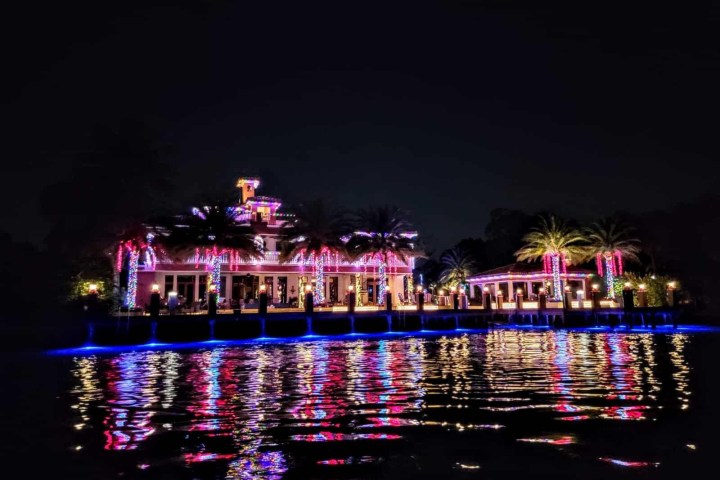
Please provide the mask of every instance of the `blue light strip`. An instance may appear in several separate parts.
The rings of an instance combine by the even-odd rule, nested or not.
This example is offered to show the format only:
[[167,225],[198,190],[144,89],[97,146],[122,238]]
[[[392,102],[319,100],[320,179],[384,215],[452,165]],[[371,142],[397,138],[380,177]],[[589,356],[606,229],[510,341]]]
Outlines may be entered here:
[[595,327],[577,327],[557,328],[553,329],[545,325],[503,325],[490,328],[470,329],[464,328],[456,330],[425,330],[410,332],[360,333],[333,335],[310,335],[294,337],[271,337],[236,340],[211,340],[198,342],[180,343],[150,343],[138,345],[110,346],[100,346],[90,345],[74,348],[51,350],[46,353],[50,355],[81,355],[110,354],[120,352],[150,350],[174,350],[272,344],[288,344],[311,341],[336,341],[366,339],[386,339],[390,338],[415,337],[453,336],[470,334],[487,333],[494,330],[545,331],[566,331],[596,333],[632,334],[645,333],[670,334],[709,333],[720,333],[720,327],[697,325],[682,325],[675,328],[671,325],[662,325],[653,329],[649,327],[634,327],[629,330],[624,324],[614,328],[605,326]]

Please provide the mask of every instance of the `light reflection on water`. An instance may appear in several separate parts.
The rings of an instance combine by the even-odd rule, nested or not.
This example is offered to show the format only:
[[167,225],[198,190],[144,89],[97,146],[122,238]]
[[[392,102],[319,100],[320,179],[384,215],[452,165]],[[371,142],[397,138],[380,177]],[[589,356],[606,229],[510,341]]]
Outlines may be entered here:
[[[510,439],[514,448],[558,448],[593,462],[624,466],[659,466],[658,458],[619,458],[596,431],[579,427],[597,422],[619,425],[659,420],[664,412],[691,409],[690,370],[684,354],[691,337],[683,334],[669,335],[598,333],[563,331],[528,332],[508,329],[455,337],[310,342],[217,348],[190,352],[162,351],[128,352],[106,357],[90,356],[73,358],[74,387],[71,391],[75,431],[84,432],[87,446],[102,441],[104,451],[139,451],[144,461],[137,467],[150,472],[171,468],[193,469],[210,466],[213,478],[280,478],[291,469],[362,467],[396,461],[426,437],[459,442],[448,435],[472,435],[469,442],[493,442],[500,449],[504,439]],[[494,461],[486,456],[481,462],[454,458],[445,458],[448,468],[471,465],[473,469]]]

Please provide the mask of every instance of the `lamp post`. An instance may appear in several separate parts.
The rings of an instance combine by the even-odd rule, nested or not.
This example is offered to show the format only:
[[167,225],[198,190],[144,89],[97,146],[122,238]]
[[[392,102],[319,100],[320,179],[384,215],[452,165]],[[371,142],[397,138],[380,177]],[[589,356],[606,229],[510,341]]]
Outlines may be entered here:
[[89,315],[93,315],[97,313],[98,307],[98,288],[97,284],[92,283],[88,285],[88,291],[86,295],[85,303],[84,308],[85,312]]
[[155,319],[159,317],[160,309],[160,301],[159,284],[153,284],[151,288],[150,303],[150,316]]
[[418,298],[417,303],[417,311],[420,312],[424,311],[424,300],[425,302],[424,292],[422,286],[418,286],[417,289],[417,294]]
[[483,288],[483,309],[487,311],[491,311],[492,307],[490,291],[489,287],[485,286]]
[[567,311],[568,310],[572,308],[572,294],[571,287],[567,284],[564,288],[564,307]]
[[469,307],[469,300],[464,287],[461,287],[459,291],[459,308],[462,310],[467,310]]
[[596,310],[600,308],[600,289],[598,284],[593,284],[592,286],[591,293],[592,307],[595,311]]
[[349,285],[347,291],[348,289],[348,312],[350,313],[355,313],[356,295],[353,285]]
[[499,288],[496,295],[496,302],[497,308],[498,310],[502,310],[503,306],[503,291]]
[[305,286],[305,314],[312,314],[314,309],[312,286],[310,283]]
[[679,293],[676,282],[672,281],[667,284],[666,296],[667,300],[666,300],[669,307],[674,308],[678,307],[678,301]]
[[626,312],[634,309],[634,293],[632,285],[629,281],[624,284],[622,295],[623,301],[623,308]]
[[457,290],[457,288],[453,286],[452,288],[451,286],[451,291],[453,306],[453,310],[455,311],[459,310],[459,298]]
[[386,310],[389,312],[393,311],[392,294],[390,286],[386,286],[385,289],[385,296]]
[[268,300],[267,289],[267,284],[262,284],[259,288],[259,296],[258,315],[266,315],[267,313]]
[[538,289],[538,309],[541,310],[545,310],[547,307],[547,296],[546,289],[542,287]]
[[523,289],[519,288],[516,291],[516,309],[519,310],[523,309],[523,304],[524,294]]
[[217,316],[217,285],[210,283],[208,291],[208,316]]
[[645,284],[639,284],[638,287],[638,294],[637,292],[638,299],[638,303],[641,308],[645,308],[648,307],[648,301],[646,288]]

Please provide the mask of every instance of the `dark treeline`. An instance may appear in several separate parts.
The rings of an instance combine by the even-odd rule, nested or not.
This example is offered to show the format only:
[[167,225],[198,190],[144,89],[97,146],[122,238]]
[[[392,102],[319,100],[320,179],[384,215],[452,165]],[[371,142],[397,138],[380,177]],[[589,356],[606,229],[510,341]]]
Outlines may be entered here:
[[[185,211],[190,203],[185,187],[179,189],[171,173],[172,149],[162,143],[159,136],[141,122],[123,121],[115,125],[98,127],[94,132],[92,148],[73,156],[68,175],[46,189],[41,200],[42,214],[52,224],[43,247],[15,241],[10,234],[0,233],[2,251],[2,288],[7,300],[2,313],[9,319],[47,318],[46,313],[56,314],[66,307],[73,308],[73,287],[83,280],[112,281],[112,252],[108,249],[149,217]],[[627,264],[628,270],[643,274],[670,275],[680,280],[699,308],[713,315],[720,313],[720,304],[717,300],[715,275],[720,263],[720,254],[715,244],[720,236],[720,196],[711,196],[678,205],[670,210],[641,213],[615,212],[613,216],[634,227],[633,234],[641,243],[640,262]],[[425,285],[440,281],[444,267],[440,257],[456,255],[461,252],[470,259],[469,269],[474,273],[515,262],[515,253],[523,244],[522,238],[535,223],[539,213],[497,208],[492,211],[483,238],[461,238],[451,251],[428,251],[426,257],[417,261],[416,280],[421,274]],[[596,219],[569,222],[581,226]],[[583,265],[594,271],[594,261]],[[628,193],[628,202],[632,202],[632,194]]]

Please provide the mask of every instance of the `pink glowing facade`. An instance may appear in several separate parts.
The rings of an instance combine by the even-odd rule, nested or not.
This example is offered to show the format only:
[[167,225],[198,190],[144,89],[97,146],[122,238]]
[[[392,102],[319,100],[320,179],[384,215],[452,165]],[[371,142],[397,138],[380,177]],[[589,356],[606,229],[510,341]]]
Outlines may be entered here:
[[[504,297],[504,301],[512,302],[520,290],[525,299],[535,299],[543,287],[549,299],[553,296],[553,277],[544,264],[515,263],[470,276],[467,281],[470,285],[470,291],[471,297],[479,298],[486,287],[493,298],[500,294]],[[559,275],[561,293],[568,285],[574,297],[587,298],[586,292],[590,292],[591,287],[589,283],[592,272],[587,270],[568,265]]]
[[[157,284],[163,298],[176,293],[181,303],[192,304],[204,299],[209,283],[216,283],[220,299],[227,308],[231,308],[242,300],[246,305],[256,299],[262,286],[268,292],[270,303],[288,307],[296,299],[302,301],[306,286],[311,285],[317,296],[318,288],[327,304],[343,304],[350,285],[358,292],[358,303],[369,305],[381,303],[380,285],[383,272],[387,275],[390,291],[405,294],[407,289],[412,287],[413,259],[406,263],[392,256],[386,266],[378,258],[366,257],[352,262],[340,254],[329,252],[319,257],[301,255],[289,262],[280,262],[280,230],[292,214],[281,212],[282,202],[278,198],[256,195],[255,191],[260,185],[260,179],[243,177],[238,180],[237,186],[240,190],[236,219],[239,224],[250,226],[255,234],[255,241],[264,253],[261,258],[253,260],[239,259],[230,252],[196,251],[195,255],[183,262],[173,262],[160,256],[152,263],[143,262],[137,267],[136,306],[141,307],[149,301],[152,285]],[[318,262],[322,263],[321,281],[315,274]],[[208,282],[213,277],[217,282]]]

